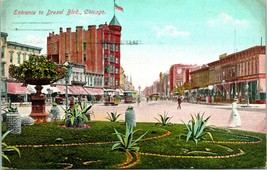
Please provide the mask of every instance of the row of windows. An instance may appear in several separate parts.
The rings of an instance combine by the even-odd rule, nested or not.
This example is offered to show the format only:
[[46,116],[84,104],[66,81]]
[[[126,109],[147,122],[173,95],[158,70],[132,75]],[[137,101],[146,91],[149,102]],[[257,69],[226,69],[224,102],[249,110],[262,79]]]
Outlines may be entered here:
[[118,52],[119,50],[119,45],[117,44],[112,44],[104,43],[104,49],[106,50],[110,49],[110,51],[114,51]]
[[[106,73],[114,73],[114,66],[105,66],[104,71]],[[117,68],[115,68],[115,74],[119,74],[119,69]]]
[[250,61],[244,62],[238,64],[237,66],[238,70],[238,75],[241,76],[253,74],[258,73],[258,60],[254,60]]
[[[24,61],[28,60],[27,59],[27,55],[29,59],[32,55],[28,54],[28,55],[24,53],[17,53],[17,64],[20,64]],[[10,58],[9,59],[10,63],[13,63],[14,61],[14,57],[13,52],[10,52]],[[22,59],[22,62],[21,61]]]
[[[114,86],[114,79],[112,78],[105,78],[104,80],[105,86],[109,86],[107,85],[111,86]],[[119,80],[117,79],[115,79],[115,86],[118,86],[119,84]]]
[[[109,58],[107,54],[105,54],[104,57],[105,61],[107,61],[114,62],[114,56],[111,54]],[[118,57],[115,57],[115,62],[117,65],[119,62],[119,61]]]

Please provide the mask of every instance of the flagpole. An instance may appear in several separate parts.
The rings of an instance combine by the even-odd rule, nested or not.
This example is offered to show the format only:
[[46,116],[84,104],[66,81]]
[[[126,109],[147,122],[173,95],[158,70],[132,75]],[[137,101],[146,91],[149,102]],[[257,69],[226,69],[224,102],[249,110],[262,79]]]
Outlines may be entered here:
[[115,0],[114,1],[114,17],[115,15]]

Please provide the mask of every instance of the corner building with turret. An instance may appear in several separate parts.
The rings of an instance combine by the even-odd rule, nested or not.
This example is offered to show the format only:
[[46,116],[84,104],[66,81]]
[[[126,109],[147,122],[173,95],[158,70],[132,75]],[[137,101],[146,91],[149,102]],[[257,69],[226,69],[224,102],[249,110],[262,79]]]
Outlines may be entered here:
[[115,15],[114,15],[112,19],[109,24],[101,24],[97,29],[96,25],[89,25],[87,29],[85,29],[81,26],[76,26],[75,32],[72,32],[71,28],[67,28],[65,33],[62,28],[59,28],[59,34],[55,34],[54,32],[50,33],[47,39],[47,54],[48,58],[60,64],[62,64],[67,61],[74,65],[78,67],[81,66],[85,67],[84,72],[75,72],[75,68],[72,72],[71,81],[74,82],[85,82],[82,84],[89,87],[106,88],[110,88],[115,89],[120,88],[120,53],[121,31],[122,28]]

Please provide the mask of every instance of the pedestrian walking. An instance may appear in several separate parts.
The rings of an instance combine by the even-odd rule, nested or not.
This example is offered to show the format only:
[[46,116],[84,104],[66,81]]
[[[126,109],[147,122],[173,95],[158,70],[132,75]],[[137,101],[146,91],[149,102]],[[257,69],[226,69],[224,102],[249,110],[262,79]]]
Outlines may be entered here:
[[137,101],[139,107],[140,102],[140,98],[139,96],[137,100]]
[[179,96],[178,97],[178,105],[177,109],[180,108],[181,109],[182,98]]
[[237,106],[238,99],[236,98],[235,98],[232,104],[232,109],[230,118],[229,123],[231,124],[228,126],[232,128],[237,127],[241,127],[241,119],[238,112],[237,108],[238,104]]

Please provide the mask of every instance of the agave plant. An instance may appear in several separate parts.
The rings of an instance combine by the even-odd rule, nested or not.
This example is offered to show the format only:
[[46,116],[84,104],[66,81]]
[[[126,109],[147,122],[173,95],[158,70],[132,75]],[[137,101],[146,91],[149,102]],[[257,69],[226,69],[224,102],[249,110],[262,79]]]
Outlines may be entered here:
[[92,105],[91,105],[87,107],[87,105],[84,101],[83,105],[82,103],[75,104],[73,108],[66,110],[64,108],[65,112],[65,125],[69,127],[70,126],[80,127],[83,126],[84,122],[87,123],[90,119],[90,114],[93,114],[87,112],[91,109]]
[[4,141],[3,143],[4,138],[12,131],[7,131],[4,135],[3,133],[2,140],[2,157],[8,161],[10,164],[11,162],[7,155],[5,155],[5,152],[14,151],[16,151],[18,154],[20,158],[21,156],[20,151],[17,147],[13,146],[8,146]]
[[108,117],[105,117],[111,122],[117,122],[119,117],[121,116],[121,114],[117,114],[117,111],[113,112],[108,113],[107,111]]
[[200,117],[200,113],[199,113],[193,117],[191,113],[191,117],[192,119],[186,124],[182,121],[185,124],[188,131],[186,141],[187,143],[190,140],[194,140],[197,146],[199,140],[203,139],[203,135],[204,137],[207,133],[210,137],[212,141],[213,139],[213,138],[210,132],[204,132],[206,127],[207,122],[210,117],[211,116],[207,117],[204,121],[203,115],[204,117],[204,112]]
[[164,110],[164,115],[157,114],[161,117],[159,118],[161,119],[155,118],[159,123],[156,124],[162,124],[160,125],[165,126],[171,123],[170,122],[170,121],[172,117],[169,117],[167,112],[165,111]]
[[148,131],[143,134],[138,138],[135,140],[133,140],[133,137],[134,133],[138,130],[133,131],[133,126],[128,125],[128,123],[126,123],[126,130],[125,135],[119,132],[115,129],[115,133],[119,140],[112,146],[112,150],[116,150],[131,151],[137,152],[141,149],[140,148],[136,146],[139,141],[143,138]]

